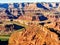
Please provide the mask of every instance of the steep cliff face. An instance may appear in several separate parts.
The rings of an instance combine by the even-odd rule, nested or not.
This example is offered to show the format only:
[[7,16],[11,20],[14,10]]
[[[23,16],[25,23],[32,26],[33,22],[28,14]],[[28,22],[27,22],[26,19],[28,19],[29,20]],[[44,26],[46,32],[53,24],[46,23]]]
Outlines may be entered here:
[[25,28],[24,30],[20,32],[16,32],[12,34],[9,40],[9,45],[60,45],[59,42],[60,44],[59,40],[60,41],[57,34],[53,32],[52,32],[48,29],[44,27],[37,25],[30,25],[26,27]]

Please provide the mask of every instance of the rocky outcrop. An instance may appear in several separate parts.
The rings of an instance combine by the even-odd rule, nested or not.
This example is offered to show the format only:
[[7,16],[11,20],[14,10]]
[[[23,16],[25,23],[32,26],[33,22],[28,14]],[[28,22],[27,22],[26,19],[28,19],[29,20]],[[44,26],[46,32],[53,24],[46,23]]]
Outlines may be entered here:
[[32,17],[29,13],[29,15],[20,16],[18,19],[18,20],[22,20],[33,21],[39,21],[39,20],[38,16],[34,15],[34,17],[32,14]]
[[58,35],[56,33],[52,32],[48,29],[44,27],[37,25],[30,25],[26,27],[24,28],[26,29],[22,29],[24,30],[20,32],[16,32],[12,34],[9,40],[9,45],[60,45],[59,42],[60,44],[60,40],[58,39]]

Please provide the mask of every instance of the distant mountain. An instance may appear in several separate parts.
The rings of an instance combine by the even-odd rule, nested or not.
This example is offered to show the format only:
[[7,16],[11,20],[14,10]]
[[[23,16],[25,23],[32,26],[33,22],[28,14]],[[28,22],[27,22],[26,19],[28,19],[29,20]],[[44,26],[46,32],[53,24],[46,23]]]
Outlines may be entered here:
[[7,9],[9,5],[6,3],[2,3],[4,4],[0,3],[0,8],[6,8]]
[[[52,8],[57,8],[60,7],[59,5],[60,5],[60,3],[56,3],[54,2],[54,3],[45,3],[45,2],[42,2],[42,3],[36,3],[37,6],[40,8],[43,8],[43,9],[52,9]],[[0,8],[8,8],[9,7],[9,4],[8,3],[0,3]],[[19,3],[13,3],[14,8],[18,8],[19,7]],[[21,5],[23,8],[26,4],[31,4],[31,3],[21,3]],[[32,4],[33,4],[33,3]]]
[[[24,11],[22,10],[26,9],[30,10],[29,9],[33,10],[37,9],[39,9],[37,10],[42,9],[49,11],[47,10],[51,10],[51,12],[52,12],[57,11],[55,12],[60,12],[60,3],[54,3],[56,2],[53,3],[48,3],[44,2],[40,3],[15,3],[11,4],[7,3],[0,3],[0,7],[1,9],[4,8],[7,10],[5,11],[7,15],[10,15],[7,17],[16,19],[21,15],[16,16],[10,13],[12,12],[10,9],[10,12],[8,8],[12,7],[10,8],[20,8],[21,6],[22,11],[23,14]],[[18,9],[19,11],[20,12],[21,10]],[[14,9],[14,10],[15,10],[16,9]],[[52,11],[52,10],[53,10],[54,11]],[[21,14],[22,13],[20,13],[20,14]],[[9,6],[10,6],[10,7],[9,7]]]

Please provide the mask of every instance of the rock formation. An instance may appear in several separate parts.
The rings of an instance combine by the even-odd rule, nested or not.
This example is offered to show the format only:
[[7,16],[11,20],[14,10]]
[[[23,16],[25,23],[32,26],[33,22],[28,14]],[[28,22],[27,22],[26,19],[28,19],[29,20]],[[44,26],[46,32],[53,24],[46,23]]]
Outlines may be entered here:
[[19,32],[17,32],[13,33],[9,39],[9,45],[60,45],[60,41],[57,34],[53,32],[52,32],[48,29],[39,25],[34,25],[36,24],[32,25],[34,24],[30,25],[24,28],[23,31]]

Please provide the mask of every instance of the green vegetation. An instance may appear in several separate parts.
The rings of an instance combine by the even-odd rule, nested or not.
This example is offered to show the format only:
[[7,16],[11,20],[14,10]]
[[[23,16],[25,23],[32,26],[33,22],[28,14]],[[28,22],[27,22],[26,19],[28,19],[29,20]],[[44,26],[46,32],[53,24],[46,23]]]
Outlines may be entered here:
[[1,41],[5,41],[9,39],[10,35],[0,35],[0,39]]

